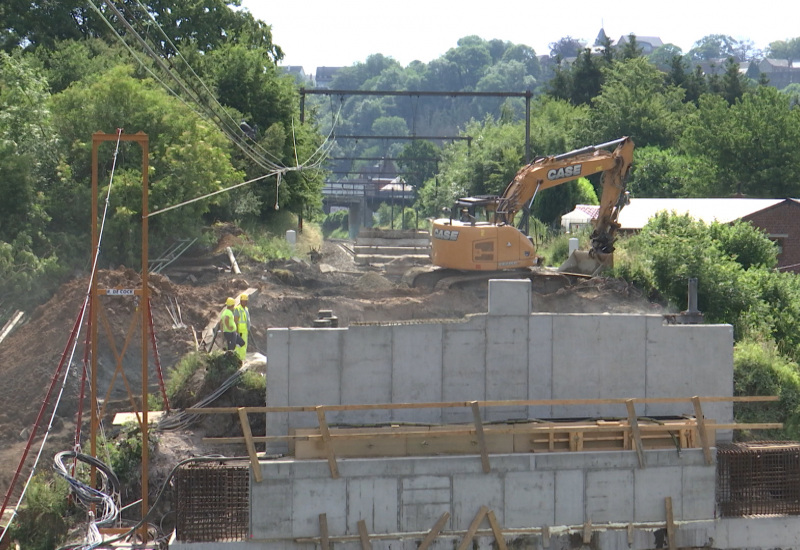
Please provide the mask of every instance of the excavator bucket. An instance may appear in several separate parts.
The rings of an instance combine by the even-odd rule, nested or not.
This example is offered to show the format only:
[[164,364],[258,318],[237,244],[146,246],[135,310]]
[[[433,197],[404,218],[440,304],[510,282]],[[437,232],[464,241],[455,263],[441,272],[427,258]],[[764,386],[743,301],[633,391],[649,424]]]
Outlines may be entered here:
[[613,254],[605,254],[599,255],[589,251],[574,250],[568,258],[557,270],[562,273],[569,273],[583,275],[593,277],[605,270],[613,265]]

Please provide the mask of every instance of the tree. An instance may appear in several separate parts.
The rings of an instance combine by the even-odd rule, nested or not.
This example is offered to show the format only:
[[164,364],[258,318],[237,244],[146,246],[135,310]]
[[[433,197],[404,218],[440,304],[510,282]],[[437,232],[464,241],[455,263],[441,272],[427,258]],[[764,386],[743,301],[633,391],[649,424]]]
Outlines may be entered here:
[[[670,71],[674,68],[675,58],[682,59],[682,49],[670,43],[667,43],[659,47],[647,56],[649,60],[661,70],[666,72]],[[676,86],[679,83],[675,82]],[[685,73],[685,68],[683,72]]]
[[745,61],[738,57],[737,46],[739,42],[730,36],[719,34],[712,34],[704,37],[695,43],[694,47],[690,50],[688,54],[691,59],[695,61],[706,61],[718,59],[726,59],[733,56],[737,61]]
[[717,168],[717,179],[710,183],[709,196],[728,196],[739,193],[755,197],[793,197],[800,191],[800,162],[791,144],[800,141],[800,112],[796,109],[790,109],[790,98],[771,87],[760,86],[752,93],[748,93],[731,106],[721,97],[708,94],[700,98],[700,106],[695,115],[686,119],[686,127],[681,137],[681,148],[691,155],[703,156]]
[[567,36],[549,44],[551,57],[559,57],[563,59],[568,58],[576,57],[580,51],[584,49],[583,43],[577,39]]
[[738,63],[733,58],[729,58],[726,62],[725,67],[725,73],[722,79],[722,95],[730,105],[740,99],[748,87],[748,83],[746,79],[740,72]]
[[621,48],[619,48],[617,53],[618,57],[621,61],[625,61],[641,57],[643,49],[639,46],[635,34],[630,33]]
[[800,60],[800,37],[790,39],[771,42],[768,47],[766,57],[776,59],[785,59],[791,62],[793,61]]
[[[53,98],[54,124],[66,145],[60,179],[54,182],[47,195],[48,211],[53,218],[49,228],[55,241],[70,242],[73,236],[85,237],[89,231],[90,180],[91,173],[90,136],[98,130],[110,133],[121,127],[127,133],[143,132],[150,136],[151,168],[149,208],[154,211],[222,189],[242,180],[242,174],[231,165],[229,144],[219,130],[201,119],[187,107],[150,82],[132,78],[129,67],[119,65],[99,78],[76,84]],[[128,264],[135,263],[138,256],[137,229],[141,215],[141,194],[140,153],[137,146],[129,143],[122,147],[123,153],[116,167],[106,242],[107,262]],[[212,205],[230,201],[230,195],[217,195],[206,200],[195,202],[153,218],[150,223],[151,243],[155,244],[175,235],[188,235],[199,230],[198,222]],[[110,143],[100,151],[106,158],[114,151]],[[67,249],[77,262],[82,256],[75,251]]]
[[423,140],[413,140],[403,148],[402,152],[398,156],[398,162],[400,167],[407,172],[405,178],[407,183],[417,188],[421,187],[425,181],[427,181],[434,177],[438,170],[438,164],[441,156],[441,152],[434,144],[429,141]]
[[508,47],[503,54],[501,60],[505,62],[516,61],[523,64],[526,74],[534,78],[538,78],[541,73],[541,66],[537,55],[533,48],[520,44]]
[[643,58],[636,58],[623,63],[616,63],[604,71],[605,79],[601,92],[593,101],[593,108],[590,112],[591,121],[590,128],[591,141],[600,142],[624,136],[632,136],[639,146],[654,145],[669,147],[681,132],[683,118],[691,109],[682,102],[683,91],[673,86],[665,86],[663,77],[656,67]]
[[673,148],[663,149],[651,146],[637,147],[628,185],[628,189],[633,197],[648,198],[699,197],[704,196],[706,182],[715,178],[714,170],[704,158],[685,155]]

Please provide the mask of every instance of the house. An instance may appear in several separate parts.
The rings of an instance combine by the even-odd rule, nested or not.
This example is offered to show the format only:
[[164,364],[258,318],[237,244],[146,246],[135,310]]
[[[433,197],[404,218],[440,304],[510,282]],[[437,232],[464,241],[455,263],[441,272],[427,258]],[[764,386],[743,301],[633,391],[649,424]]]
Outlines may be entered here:
[[[716,222],[728,224],[738,220],[749,222],[766,233],[778,246],[778,270],[800,273],[800,200],[796,199],[703,198],[696,199],[684,198],[657,199],[645,198],[632,198],[627,206],[621,210],[618,218],[621,233],[632,233],[638,231],[656,214],[664,211],[690,215],[693,218],[708,223]],[[578,205],[576,209],[562,217],[562,229],[565,225],[564,218],[566,218],[568,227],[577,227],[590,214],[593,220],[597,215],[596,206]]]
[[566,233],[575,233],[590,225],[592,220],[597,218],[599,210],[599,205],[584,205],[578,204],[574,210],[566,214],[561,217],[561,224],[562,230]]
[[800,83],[800,62],[794,65],[793,60],[765,58],[758,63],[758,71],[767,77],[771,86],[781,89],[792,83]]
[[315,80],[317,88],[329,88],[334,78],[341,68],[342,67],[327,67],[324,66],[316,68]]
[[[660,47],[664,45],[663,41],[659,37],[634,35],[636,40],[636,43],[644,55],[648,55],[652,53]],[[621,49],[627,44],[629,39],[628,36],[623,36],[616,42],[616,47]]]
[[296,81],[299,86],[309,86],[313,85],[313,80],[311,76],[305,73],[303,66],[298,66],[288,65],[286,66],[279,66],[279,69],[285,73],[290,75],[294,77]]

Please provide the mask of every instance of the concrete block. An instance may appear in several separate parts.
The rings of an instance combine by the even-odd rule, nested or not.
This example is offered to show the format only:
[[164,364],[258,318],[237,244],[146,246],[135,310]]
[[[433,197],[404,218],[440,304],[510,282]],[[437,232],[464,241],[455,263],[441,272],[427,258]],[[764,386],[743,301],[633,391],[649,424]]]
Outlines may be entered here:
[[[391,403],[392,371],[391,359],[392,349],[391,331],[379,326],[351,326],[343,338],[341,400],[342,404],[358,404]],[[355,424],[388,422],[392,416],[389,410],[343,412],[338,417],[341,422]]]
[[251,494],[250,511],[251,531],[254,538],[289,537],[292,533],[293,511],[293,483],[291,479],[284,479],[266,478],[259,484],[251,483]]
[[[267,348],[268,358],[266,370],[266,389],[265,406],[287,406],[289,397],[288,393],[289,381],[289,330],[284,328],[267,330]],[[275,435],[288,435],[289,413],[281,412],[275,412],[266,414],[266,432]],[[288,452],[288,443],[284,441],[274,441],[267,444],[266,451],[271,454],[276,453],[284,454]]]
[[398,529],[398,506],[399,498],[397,478],[355,478],[347,480],[347,527],[350,534],[358,534],[357,525],[359,520],[364,520],[370,533],[396,533]]
[[584,523],[585,493],[585,487],[584,472],[580,470],[565,470],[555,470],[555,525],[579,525]]
[[[495,512],[499,525],[505,525],[504,519],[503,498],[504,486],[502,476],[490,472],[489,474],[466,475],[453,475],[452,480],[452,524],[454,529],[467,529],[482,505]],[[488,519],[484,523],[488,527]]]
[[635,504],[634,517],[634,522],[643,522],[666,521],[666,511],[665,502],[666,497],[671,497],[674,518],[682,517],[681,489],[682,485],[682,469],[678,467],[653,468],[649,466],[645,469],[634,469],[634,500]]
[[342,338],[348,329],[310,329],[300,328],[289,330],[290,347],[289,368],[290,381],[289,386],[289,401],[292,406],[311,406],[329,404],[341,404],[341,385]]
[[783,516],[781,517],[749,518],[725,518],[718,520],[714,540],[714,546],[718,548],[777,549],[798,549],[798,518],[794,516]]
[[[714,464],[709,466],[687,466],[682,469],[681,494],[681,516],[676,515],[675,519],[684,521],[693,520],[712,519],[716,517],[716,468]],[[673,506],[675,501],[673,497]]]
[[625,522],[633,521],[634,504],[633,477],[633,470],[601,470],[585,472],[585,517],[594,523]]
[[[480,401],[486,399],[485,361],[486,351],[486,336],[485,327],[480,330],[462,330],[460,325],[445,325],[443,335],[442,376],[443,383],[442,398],[445,402],[458,401]],[[456,423],[471,422],[473,418],[471,410],[466,408],[445,408],[442,413],[444,423]]]
[[367,477],[394,477],[414,474],[414,462],[405,458],[382,458],[380,459],[353,459],[339,460],[337,465],[341,478]]
[[482,463],[479,455],[457,455],[446,457],[421,457],[413,460],[414,465],[413,474],[419,476],[449,476],[453,474],[476,474],[482,472]]
[[512,472],[504,475],[504,520],[503,527],[508,528],[528,528],[534,526],[555,525],[555,472]]
[[341,535],[347,532],[346,506],[341,505],[347,502],[346,495],[346,483],[343,479],[305,478],[296,478],[293,483],[292,502],[292,537],[303,537],[318,536],[320,532],[319,523],[319,514],[323,513],[327,514],[327,524],[330,535]]
[[[647,397],[669,397],[718,396],[733,395],[733,334],[731,325],[665,325],[660,316],[647,316]],[[647,404],[645,415],[652,416],[695,414],[691,403],[676,404]],[[705,417],[721,423],[732,422],[733,416],[732,403],[703,403]]]
[[533,455],[536,470],[611,470],[622,469],[626,470],[638,467],[638,457],[634,451],[604,451],[600,452],[573,452],[551,453],[541,453]]
[[531,283],[529,279],[519,280],[510,280],[494,279],[489,281],[488,286],[489,290],[488,305],[488,312],[490,316],[497,315],[505,315],[526,316],[531,314]]
[[[552,359],[554,335],[553,330],[553,316],[549,314],[534,314],[529,318],[528,353],[528,400],[547,400],[552,399]],[[533,406],[528,408],[528,418],[553,418],[552,408],[548,406]]]
[[[567,314],[554,316],[553,324],[553,399],[589,399],[637,397],[645,394],[646,365],[645,342],[646,326],[641,315],[618,315]],[[625,405],[586,405],[582,406],[553,406],[554,417],[581,417],[626,416]]]
[[[410,402],[442,402],[442,372],[443,328],[441,324],[430,324],[400,325],[391,327],[393,341],[392,348],[392,403]],[[441,423],[442,413],[440,408],[398,410],[392,411],[392,419],[396,421]]]
[[[525,316],[490,316],[487,321],[486,338],[486,400],[526,400],[528,395],[528,355],[529,315]],[[485,419],[491,421],[527,418],[527,407],[492,407],[487,409]]]
[[446,528],[450,529],[452,524],[451,487],[451,478],[443,476],[423,476],[425,477],[405,478],[401,479],[401,496],[400,531],[425,531],[430,530],[443,513],[448,511],[451,515]]

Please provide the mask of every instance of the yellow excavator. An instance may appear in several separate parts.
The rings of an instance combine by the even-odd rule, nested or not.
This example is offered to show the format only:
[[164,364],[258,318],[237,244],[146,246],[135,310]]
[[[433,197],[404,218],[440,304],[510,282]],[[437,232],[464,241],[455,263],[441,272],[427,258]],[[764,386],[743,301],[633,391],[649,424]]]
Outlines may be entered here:
[[[411,285],[444,288],[461,281],[502,277],[526,277],[540,261],[532,240],[527,234],[528,213],[538,192],[583,177],[601,173],[602,190],[598,218],[594,220],[590,250],[575,251],[560,268],[559,272],[593,276],[612,264],[618,214],[626,201],[625,182],[633,159],[634,143],[628,136],[619,139],[553,156],[539,158],[520,169],[502,195],[470,197],[459,199],[447,218],[435,219],[431,231],[431,258],[434,269],[414,274]],[[515,217],[522,211],[520,225],[515,227]]]

